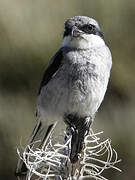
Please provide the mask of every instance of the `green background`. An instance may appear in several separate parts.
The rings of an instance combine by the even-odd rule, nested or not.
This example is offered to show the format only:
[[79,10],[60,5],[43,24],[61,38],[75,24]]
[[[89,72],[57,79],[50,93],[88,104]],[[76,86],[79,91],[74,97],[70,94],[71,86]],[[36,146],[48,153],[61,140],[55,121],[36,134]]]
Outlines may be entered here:
[[36,121],[34,113],[38,89],[46,65],[49,60],[59,48],[62,40],[63,24],[66,19],[76,15],[86,15],[95,18],[99,23],[104,34],[106,42],[111,50],[113,58],[113,66],[108,90],[103,103],[98,112],[93,126],[94,132],[104,131],[103,138],[111,138],[113,146],[116,150],[123,161],[117,165],[123,170],[122,174],[113,170],[108,170],[104,175],[111,180],[135,180],[135,155],[134,151],[135,145],[135,90],[135,0],[129,0],[56,0],[0,0],[0,180],[11,180],[15,179],[14,172],[17,161],[17,156],[16,149],[19,144],[24,144],[31,133]]

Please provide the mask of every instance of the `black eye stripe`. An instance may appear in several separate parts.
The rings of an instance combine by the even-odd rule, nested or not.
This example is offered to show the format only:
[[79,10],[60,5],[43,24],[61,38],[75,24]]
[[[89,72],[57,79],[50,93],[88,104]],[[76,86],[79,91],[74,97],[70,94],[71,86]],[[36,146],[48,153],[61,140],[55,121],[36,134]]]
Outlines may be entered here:
[[89,24],[85,25],[81,27],[80,26],[80,30],[84,31],[86,33],[93,33],[95,30],[95,26],[90,24],[88,25]]
[[67,27],[65,27],[66,32],[67,31],[71,31],[71,28]]
[[63,34],[64,37],[70,35],[72,30],[71,28],[65,27],[64,36]]
[[[91,24],[86,24],[82,26],[76,25],[76,27],[82,31],[87,34],[92,34],[100,36],[103,40],[104,38],[104,37],[102,33],[99,28],[98,28]],[[65,30],[63,36],[64,37],[70,35],[71,35],[72,27],[73,26],[68,27],[70,26],[65,26]]]

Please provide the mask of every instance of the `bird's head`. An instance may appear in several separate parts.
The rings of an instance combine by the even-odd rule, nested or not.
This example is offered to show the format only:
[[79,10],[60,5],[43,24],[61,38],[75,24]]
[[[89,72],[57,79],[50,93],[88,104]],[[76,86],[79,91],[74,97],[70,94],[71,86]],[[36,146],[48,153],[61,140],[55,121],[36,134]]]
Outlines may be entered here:
[[75,17],[68,19],[65,23],[65,29],[63,37],[62,47],[67,47],[79,49],[88,49],[92,47],[95,47],[104,45],[103,35],[97,22],[97,21],[89,17],[85,16],[75,16]]

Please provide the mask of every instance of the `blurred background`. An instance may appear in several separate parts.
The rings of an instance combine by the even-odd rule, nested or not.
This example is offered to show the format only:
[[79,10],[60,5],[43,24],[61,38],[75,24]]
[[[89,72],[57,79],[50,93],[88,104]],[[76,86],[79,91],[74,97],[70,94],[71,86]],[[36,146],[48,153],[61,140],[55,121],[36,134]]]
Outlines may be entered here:
[[41,79],[47,63],[53,55],[59,48],[61,44],[64,21],[68,18],[77,15],[84,15],[92,17],[98,20],[105,37],[105,39],[112,52],[113,60],[113,65],[109,87],[104,101],[96,117],[93,127],[95,132],[104,131],[104,138],[111,138],[113,146],[117,151],[122,162],[118,164],[118,167],[122,169],[122,174],[113,170],[108,170],[105,174],[106,177],[111,180],[135,180],[135,155],[134,151],[135,145],[135,74],[135,0],[115,0],[111,1],[105,0],[61,0],[57,1],[51,0],[0,0],[0,180],[11,180],[15,179],[14,172],[17,161],[17,156],[16,149],[19,144],[24,144],[31,133],[36,121],[34,113],[37,94]]

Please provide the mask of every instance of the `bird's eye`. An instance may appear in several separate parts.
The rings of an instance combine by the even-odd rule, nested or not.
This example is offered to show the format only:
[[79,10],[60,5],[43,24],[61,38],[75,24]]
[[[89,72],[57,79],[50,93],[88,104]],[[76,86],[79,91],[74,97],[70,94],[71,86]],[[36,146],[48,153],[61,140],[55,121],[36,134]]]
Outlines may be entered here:
[[86,33],[91,34],[93,32],[94,28],[94,26],[90,24],[89,25],[85,25],[81,27],[81,30],[85,32]]

